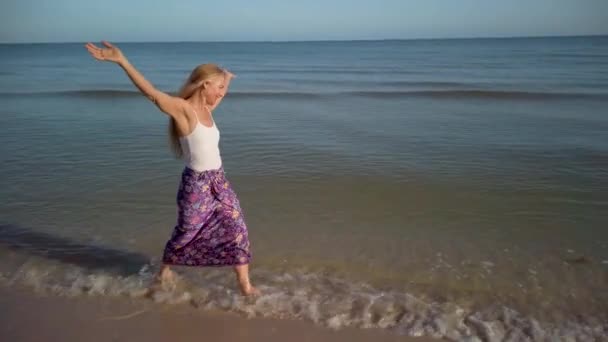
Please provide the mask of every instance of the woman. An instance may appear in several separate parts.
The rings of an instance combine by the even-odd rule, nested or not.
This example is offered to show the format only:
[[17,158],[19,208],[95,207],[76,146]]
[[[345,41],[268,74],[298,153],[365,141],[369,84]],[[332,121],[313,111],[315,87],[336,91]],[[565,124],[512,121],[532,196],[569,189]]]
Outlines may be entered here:
[[113,62],[119,65],[126,73],[136,87],[164,113],[169,116],[169,131],[173,149],[177,156],[185,159],[186,165],[183,171],[177,195],[178,213],[177,223],[170,239],[165,246],[162,266],[155,280],[162,284],[174,282],[174,274],[168,265],[201,266],[233,266],[242,295],[256,295],[260,292],[251,285],[248,272],[248,265],[251,259],[247,229],[238,199],[229,182],[226,180],[219,151],[219,132],[213,119],[212,112],[219,104],[226,93],[233,74],[213,64],[206,64],[196,67],[181,89],[177,97],[171,96],[157,89],[138,72],[116,46],[104,41],[104,49],[89,43],[85,44],[87,49],[96,60]]

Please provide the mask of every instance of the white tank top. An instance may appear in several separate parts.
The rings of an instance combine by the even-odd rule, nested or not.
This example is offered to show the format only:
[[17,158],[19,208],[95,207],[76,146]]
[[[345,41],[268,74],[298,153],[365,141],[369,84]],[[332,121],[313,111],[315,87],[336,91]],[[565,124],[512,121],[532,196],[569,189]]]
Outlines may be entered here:
[[192,169],[199,172],[209,170],[219,169],[222,165],[219,148],[220,133],[214,121],[212,127],[207,127],[200,123],[198,119],[198,115],[195,111],[197,122],[195,128],[189,135],[179,138],[180,143],[184,154],[184,158],[187,166]]

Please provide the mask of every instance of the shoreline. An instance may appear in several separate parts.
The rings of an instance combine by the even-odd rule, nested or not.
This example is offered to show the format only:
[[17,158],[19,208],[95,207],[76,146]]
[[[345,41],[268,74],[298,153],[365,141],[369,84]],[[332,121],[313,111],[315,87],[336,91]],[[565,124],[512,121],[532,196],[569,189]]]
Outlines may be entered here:
[[0,286],[0,316],[3,323],[0,332],[0,340],[9,341],[39,341],[43,335],[45,340],[58,341],[136,341],[159,342],[177,338],[184,342],[211,339],[216,342],[245,340],[256,341],[337,341],[362,342],[366,341],[383,342],[401,341],[412,342],[442,341],[425,337],[413,337],[403,336],[379,329],[344,328],[337,330],[317,326],[310,322],[296,320],[265,318],[246,318],[237,314],[203,310],[184,304],[162,304],[131,297],[108,297],[96,296],[68,297],[37,293],[28,289]]

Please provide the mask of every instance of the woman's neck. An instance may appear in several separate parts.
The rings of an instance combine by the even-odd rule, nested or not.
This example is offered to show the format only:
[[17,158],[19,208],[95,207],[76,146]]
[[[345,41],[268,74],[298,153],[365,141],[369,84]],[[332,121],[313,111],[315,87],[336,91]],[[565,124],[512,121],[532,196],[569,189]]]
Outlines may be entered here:
[[207,113],[211,114],[211,112],[209,108],[206,104],[205,97],[201,94],[197,94],[199,95],[192,96],[188,101],[193,107],[197,112]]

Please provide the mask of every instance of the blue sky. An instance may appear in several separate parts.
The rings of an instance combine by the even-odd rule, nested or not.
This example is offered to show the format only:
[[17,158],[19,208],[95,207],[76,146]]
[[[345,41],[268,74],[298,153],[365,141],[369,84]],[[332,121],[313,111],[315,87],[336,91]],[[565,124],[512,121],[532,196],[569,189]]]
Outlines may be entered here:
[[192,0],[161,1],[156,0],[5,0],[0,2],[0,42],[75,42],[109,40],[118,42],[131,41],[269,41],[382,39],[529,36],[608,34],[608,0],[349,0],[218,0],[214,1]]

